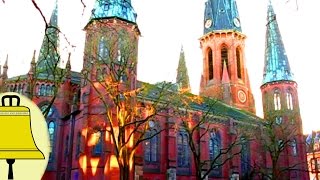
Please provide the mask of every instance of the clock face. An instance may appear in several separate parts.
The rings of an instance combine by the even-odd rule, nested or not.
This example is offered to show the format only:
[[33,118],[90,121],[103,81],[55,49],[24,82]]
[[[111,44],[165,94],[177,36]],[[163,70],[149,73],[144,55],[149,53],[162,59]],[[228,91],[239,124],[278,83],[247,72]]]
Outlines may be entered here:
[[236,27],[240,27],[240,22],[239,18],[234,18],[233,22]]
[[247,99],[245,92],[243,90],[239,90],[238,93],[238,98],[241,103],[244,103]]
[[211,27],[213,22],[212,21],[211,19],[207,19],[205,22],[205,28],[210,28]]

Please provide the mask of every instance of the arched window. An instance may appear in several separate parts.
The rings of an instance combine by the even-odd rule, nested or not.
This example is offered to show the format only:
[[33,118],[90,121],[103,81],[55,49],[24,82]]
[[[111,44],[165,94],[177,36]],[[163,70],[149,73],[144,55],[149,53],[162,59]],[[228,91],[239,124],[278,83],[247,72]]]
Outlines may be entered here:
[[145,141],[144,154],[145,163],[146,162],[158,162],[159,146],[159,135],[152,136],[158,132],[155,130],[151,130],[146,133],[146,137],[150,137],[153,136],[153,137]]
[[240,49],[238,46],[236,49],[236,53],[237,67],[237,75],[239,79],[242,79],[242,61],[241,56]]
[[20,83],[18,86],[17,92],[20,94],[22,93],[22,85]]
[[178,167],[189,167],[190,162],[189,164],[190,159],[189,155],[188,140],[188,134],[184,131],[180,131],[178,134],[177,139],[178,157]]
[[[221,137],[219,132],[215,130],[210,132],[209,143],[209,157],[210,161],[214,161],[210,163],[212,163],[216,165],[219,165],[221,162],[221,157],[217,157],[222,155],[220,153],[221,149]],[[215,166],[211,173],[212,174],[215,176],[220,176],[221,174],[221,166]]]
[[212,50],[211,48],[208,48],[207,56],[208,60],[208,74],[209,80],[212,80],[214,77],[213,63],[213,59]]
[[56,85],[52,85],[51,90],[51,95],[54,96],[55,94],[55,89],[56,91],[55,86]]
[[295,139],[293,139],[291,143],[292,147],[292,154],[295,156],[297,156],[297,152],[298,154],[297,149],[297,143]]
[[287,107],[289,110],[293,110],[293,103],[292,94],[289,90],[286,94]]
[[53,152],[54,144],[55,130],[56,130],[55,123],[52,121],[51,120],[48,124],[49,137],[50,143],[51,153],[50,151],[49,161],[52,161],[53,159]]
[[47,96],[50,96],[51,91],[51,87],[48,83],[46,86],[45,94],[43,95]]
[[98,57],[99,61],[106,61],[108,57],[108,47],[107,49],[106,44],[107,46],[106,41],[104,37],[102,37],[99,42],[99,48]]
[[46,89],[44,84],[41,84],[40,88],[39,92],[40,90],[39,95],[41,96],[45,96],[45,93]]
[[40,87],[38,83],[36,85],[36,95],[40,96]]
[[96,155],[101,155],[103,147],[103,139],[102,141],[103,137],[101,131],[99,131],[97,132],[93,135],[97,137],[96,138],[97,141],[94,147],[93,148],[93,154]]
[[124,54],[125,46],[124,48],[125,44],[122,38],[120,37],[119,36],[118,43],[118,60],[119,62],[124,61]]
[[249,141],[245,138],[241,138],[241,169],[241,179],[247,179],[249,178],[250,166],[250,145]]
[[221,50],[221,71],[220,75],[221,73],[221,77],[222,79],[223,67],[224,69],[224,64],[226,64],[227,71],[230,78],[229,64],[228,59],[228,51],[227,47],[223,46]]
[[274,91],[274,109],[277,110],[281,110],[281,106],[280,95],[280,93],[278,89]]

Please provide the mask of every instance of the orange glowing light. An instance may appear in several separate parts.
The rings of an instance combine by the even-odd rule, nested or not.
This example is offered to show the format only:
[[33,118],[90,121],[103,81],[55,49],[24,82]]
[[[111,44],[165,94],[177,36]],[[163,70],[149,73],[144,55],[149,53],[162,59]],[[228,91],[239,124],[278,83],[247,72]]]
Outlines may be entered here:
[[90,135],[88,142],[88,146],[92,146],[96,145],[101,135],[101,132],[99,131],[95,133]]
[[82,136],[86,137],[87,135],[87,128],[83,129],[82,130],[81,132]]
[[119,167],[116,156],[115,155],[111,155],[110,158],[110,169],[117,168],[118,170]]
[[79,163],[82,170],[83,170],[84,174],[86,174],[86,169],[87,165],[86,167],[87,161],[87,157],[85,155],[81,155],[79,159]]
[[92,169],[92,174],[95,175],[96,173],[98,164],[100,159],[98,158],[92,158],[91,157],[90,162]]

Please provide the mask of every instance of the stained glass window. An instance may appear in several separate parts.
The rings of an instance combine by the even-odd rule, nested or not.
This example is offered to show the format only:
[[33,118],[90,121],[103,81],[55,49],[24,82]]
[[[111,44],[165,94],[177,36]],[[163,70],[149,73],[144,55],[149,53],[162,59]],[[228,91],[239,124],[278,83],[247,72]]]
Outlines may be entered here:
[[159,135],[152,136],[156,133],[157,133],[156,130],[151,130],[146,133],[146,137],[150,137],[153,136],[152,138],[148,139],[145,141],[144,152],[144,160],[147,162],[158,162],[159,144]]
[[178,162],[178,167],[189,167],[190,161],[188,143],[188,134],[186,132],[182,131],[181,130],[178,134],[177,138]]

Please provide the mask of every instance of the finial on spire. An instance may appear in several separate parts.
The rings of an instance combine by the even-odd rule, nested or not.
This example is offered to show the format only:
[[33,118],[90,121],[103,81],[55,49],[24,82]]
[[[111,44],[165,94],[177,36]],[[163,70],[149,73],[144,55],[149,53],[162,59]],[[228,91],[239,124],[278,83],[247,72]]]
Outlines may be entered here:
[[4,69],[8,69],[8,54],[7,54],[5,62],[3,67]]
[[70,60],[71,54],[69,51],[68,55],[68,59],[66,64],[66,68],[67,70],[71,70],[71,61]]

